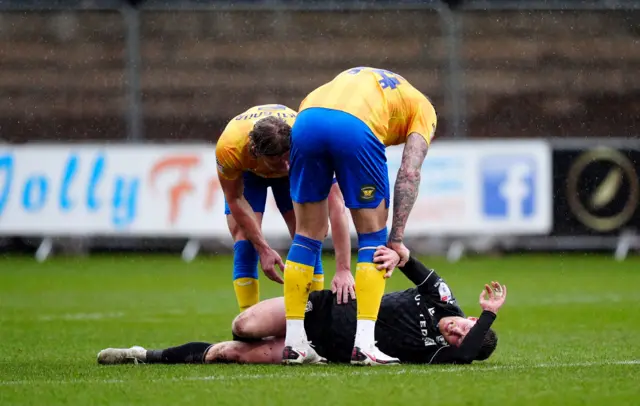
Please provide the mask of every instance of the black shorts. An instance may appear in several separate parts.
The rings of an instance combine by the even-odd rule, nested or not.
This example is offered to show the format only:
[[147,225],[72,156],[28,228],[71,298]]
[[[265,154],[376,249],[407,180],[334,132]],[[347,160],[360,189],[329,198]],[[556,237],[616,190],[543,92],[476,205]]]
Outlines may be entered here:
[[354,343],[357,321],[356,301],[351,300],[346,304],[337,305],[336,296],[329,290],[315,291],[310,294],[305,315],[305,329],[309,340],[318,354],[326,358],[329,362],[344,363],[349,363]]

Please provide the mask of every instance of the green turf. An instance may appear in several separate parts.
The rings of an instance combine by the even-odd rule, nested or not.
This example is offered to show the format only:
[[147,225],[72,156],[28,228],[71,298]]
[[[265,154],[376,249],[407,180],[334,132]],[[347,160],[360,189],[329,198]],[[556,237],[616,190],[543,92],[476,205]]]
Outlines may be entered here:
[[[444,276],[468,314],[478,313],[477,297],[484,281],[498,280],[508,285],[509,298],[495,325],[500,339],[497,352],[489,361],[468,366],[404,366],[389,368],[359,368],[347,366],[302,367],[217,365],[181,366],[97,366],[94,355],[103,347],[140,345],[159,348],[196,340],[220,340],[230,338],[229,327],[237,309],[230,281],[231,263],[230,257],[204,258],[187,265],[174,256],[94,256],[87,259],[56,258],[39,265],[30,258],[0,258],[0,404],[90,404],[155,405],[200,404],[285,405],[289,401],[304,405],[444,405],[595,405],[631,405],[640,403],[640,259],[633,258],[621,263],[600,256],[537,256],[466,259],[454,265],[435,258],[428,262]],[[262,278],[262,298],[281,295],[281,287]],[[387,291],[405,288],[411,285],[398,270],[387,286]],[[334,261],[327,257],[328,286]]]

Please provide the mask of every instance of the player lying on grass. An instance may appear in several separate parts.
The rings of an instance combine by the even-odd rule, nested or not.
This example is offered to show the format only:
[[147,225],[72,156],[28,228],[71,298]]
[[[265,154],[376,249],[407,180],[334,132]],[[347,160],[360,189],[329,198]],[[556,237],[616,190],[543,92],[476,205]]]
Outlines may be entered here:
[[[375,335],[379,348],[386,353],[407,363],[433,364],[442,363],[470,363],[475,360],[486,360],[497,347],[497,337],[491,326],[506,298],[507,288],[495,282],[483,288],[479,301],[482,311],[479,318],[466,318],[445,281],[434,270],[430,269],[411,256],[409,261],[399,269],[417,286],[406,290],[385,294],[382,300]],[[108,348],[98,353],[98,364],[117,364],[135,362],[172,364],[183,363],[280,363],[286,329],[284,298],[279,297],[263,301],[238,315],[232,325],[234,335],[251,339],[264,338],[255,342],[229,341],[217,343],[194,342],[162,350],[146,350],[138,346],[125,349]],[[322,358],[315,363],[350,363],[357,317],[355,301],[338,305],[334,294],[328,290],[311,292],[306,310],[305,326],[316,351]],[[382,270],[398,259],[397,253],[381,245],[376,251],[374,260]],[[376,361],[366,365],[379,365]]]
[[[216,144],[216,159],[218,176],[225,198],[225,212],[229,229],[234,242],[233,283],[240,312],[259,302],[258,261],[267,278],[283,284],[283,280],[276,270],[276,265],[283,271],[284,265],[278,253],[269,246],[262,233],[261,227],[268,187],[272,189],[273,196],[292,237],[296,234],[296,220],[290,193],[289,174],[289,160],[291,127],[296,119],[296,112],[283,105],[271,104],[252,107],[230,120]],[[337,264],[337,271],[332,282],[332,290],[350,293],[354,297],[354,280],[350,271],[350,240],[346,210],[341,191],[334,179],[331,187],[328,218],[331,224]],[[311,290],[324,290],[324,275],[320,256],[316,255],[314,260]]]

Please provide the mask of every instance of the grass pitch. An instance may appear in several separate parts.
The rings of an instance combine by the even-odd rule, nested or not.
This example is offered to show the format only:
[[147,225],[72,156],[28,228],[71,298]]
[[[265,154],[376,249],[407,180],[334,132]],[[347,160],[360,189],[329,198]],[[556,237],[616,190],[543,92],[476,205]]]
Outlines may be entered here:
[[[0,404],[23,405],[81,404],[164,405],[193,404],[228,405],[284,405],[289,402],[305,405],[412,405],[416,404],[483,405],[637,405],[640,401],[640,258],[631,258],[622,264],[602,256],[524,256],[498,258],[472,258],[453,265],[436,258],[425,261],[446,279],[467,314],[479,314],[478,296],[484,282],[498,280],[509,287],[508,299],[494,326],[499,336],[499,348],[489,361],[468,366],[410,366],[367,368],[344,366],[317,366],[303,367],[220,365],[172,366],[143,365],[99,366],[94,358],[100,349],[111,346],[128,347],[135,344],[150,348],[161,348],[191,341],[216,341],[230,339],[230,324],[237,311],[231,281],[231,257],[203,258],[187,265],[174,256],[93,256],[87,259],[55,258],[41,265],[28,258],[0,258]],[[262,298],[282,295],[282,287],[261,277]],[[398,270],[387,284],[387,291],[408,288],[410,284]],[[330,283],[334,262],[329,256],[325,261],[327,287]]]

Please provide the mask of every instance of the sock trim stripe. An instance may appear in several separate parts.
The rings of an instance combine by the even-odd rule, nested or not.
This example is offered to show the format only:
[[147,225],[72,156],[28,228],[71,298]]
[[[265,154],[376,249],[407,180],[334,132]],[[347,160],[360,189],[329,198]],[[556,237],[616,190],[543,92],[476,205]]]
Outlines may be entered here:
[[310,251],[314,251],[312,249],[304,245],[299,244],[295,243],[293,243],[292,246],[298,246],[306,249]]
[[429,279],[432,274],[433,274],[434,270],[431,270],[431,271],[425,279],[425,280],[418,285],[416,285],[416,287],[420,287],[421,286]]
[[365,246],[367,247],[363,247],[358,250],[358,252],[362,251],[363,250],[376,250],[377,248],[378,247],[370,246]]

